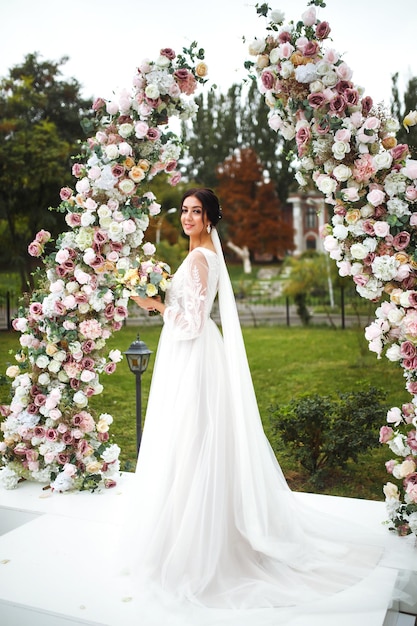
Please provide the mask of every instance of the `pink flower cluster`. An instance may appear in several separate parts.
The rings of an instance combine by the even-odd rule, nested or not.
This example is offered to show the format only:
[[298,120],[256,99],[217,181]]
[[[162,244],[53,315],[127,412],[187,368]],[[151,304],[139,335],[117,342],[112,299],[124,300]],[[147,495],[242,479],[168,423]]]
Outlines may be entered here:
[[[365,330],[371,349],[380,355],[387,346],[386,357],[401,364],[407,380],[407,389],[413,396],[410,406],[417,407],[417,160],[411,159],[408,146],[397,142],[396,135],[400,125],[386,111],[373,105],[372,99],[353,83],[351,70],[336,50],[325,44],[331,30],[328,23],[317,19],[315,6],[311,6],[296,23],[284,24],[284,15],[279,12],[271,12],[267,36],[263,39],[255,39],[250,46],[250,54],[256,56],[256,61],[250,64],[258,74],[259,88],[270,108],[269,125],[286,139],[295,141],[299,167],[296,177],[301,187],[313,183],[334,208],[332,221],[323,228],[324,247],[335,261],[342,276],[351,276],[361,297],[376,301],[383,297],[390,300],[377,309],[376,320]],[[380,438],[404,461],[391,461],[388,467],[395,477],[403,482],[398,488],[386,487],[385,492],[391,522],[399,533],[417,533],[416,464],[417,452],[415,442],[416,419],[413,407],[412,418],[410,410],[396,422],[396,430],[383,426]],[[417,112],[411,112],[406,119],[406,127],[417,123]],[[257,11],[267,17],[269,9]]]
[[[178,161],[182,148],[179,138],[163,126],[173,114],[185,119],[197,110],[184,96],[194,92],[206,70],[201,60],[204,50],[195,51],[194,45],[186,52],[191,59],[200,59],[196,67],[187,64],[186,56],[177,57],[171,49],[164,48],[156,61],[143,61],[135,76],[132,92],[124,90],[111,103],[99,98],[93,103],[95,131],[83,147],[84,160],[73,165],[74,188],[64,187],[60,193],[61,203],[57,210],[64,212],[69,230],[60,235],[53,250],[43,259],[45,267],[40,286],[31,296],[29,304],[21,307],[12,327],[20,333],[20,350],[15,356],[17,364],[9,367],[6,373],[12,380],[13,396],[10,406],[2,406],[0,457],[3,468],[0,472],[0,483],[14,488],[21,478],[48,483],[57,491],[114,486],[119,466],[119,446],[110,443],[108,431],[113,419],[108,413],[96,415],[88,407],[89,399],[103,390],[99,374],[112,374],[121,358],[120,350],[112,350],[104,356],[106,342],[113,332],[120,329],[128,314],[129,291],[120,288],[120,278],[137,265],[137,249],[141,244],[150,218],[159,213],[160,207],[153,193],[145,190],[153,176],[163,171],[173,185],[179,181]],[[42,256],[51,234],[42,229],[29,246],[29,253],[36,257]],[[167,279],[155,269],[159,282]]]

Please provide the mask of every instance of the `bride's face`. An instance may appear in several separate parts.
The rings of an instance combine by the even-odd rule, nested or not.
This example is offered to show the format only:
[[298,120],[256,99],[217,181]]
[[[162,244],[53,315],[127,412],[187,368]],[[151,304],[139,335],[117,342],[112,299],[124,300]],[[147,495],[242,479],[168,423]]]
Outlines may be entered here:
[[205,230],[205,222],[202,204],[198,198],[194,196],[190,196],[185,199],[181,209],[181,223],[185,234],[190,236],[197,235],[199,236]]

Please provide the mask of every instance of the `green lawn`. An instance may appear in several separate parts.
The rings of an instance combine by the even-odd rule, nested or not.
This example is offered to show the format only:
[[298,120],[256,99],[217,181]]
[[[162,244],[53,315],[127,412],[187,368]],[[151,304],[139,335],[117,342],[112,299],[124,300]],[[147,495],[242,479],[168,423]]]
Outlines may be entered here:
[[[355,390],[358,386],[372,385],[384,390],[387,395],[386,401],[388,406],[400,405],[409,399],[409,394],[405,391],[402,370],[383,358],[378,360],[375,354],[369,352],[362,331],[353,329],[337,330],[318,328],[259,327],[255,328],[244,328],[244,337],[260,410],[266,432],[269,437],[268,408],[276,403],[285,404],[303,393],[319,393],[324,395]],[[116,373],[111,376],[103,375],[104,393],[93,399],[92,405],[98,410],[111,413],[114,418],[112,432],[114,440],[122,449],[121,459],[123,469],[133,469],[135,461],[135,377],[130,373],[125,358],[118,366]],[[383,462],[388,458],[387,446],[381,447],[376,441],[376,448],[372,453],[364,455],[358,464],[351,464],[345,471],[335,472],[323,491],[330,494],[382,499],[382,485],[388,479]],[[126,350],[140,331],[140,336],[153,352],[148,369],[142,377],[142,405],[146,405],[160,328],[148,327],[141,329],[129,326],[116,333],[108,343],[108,347]],[[279,441],[273,439],[272,443],[289,482],[293,489],[310,490],[307,479],[296,462],[281,445]],[[0,336],[2,346],[0,371],[3,375],[7,364],[14,362],[13,354],[18,345],[18,333],[2,332]],[[0,388],[0,402],[7,403],[10,397],[10,386],[3,376]]]

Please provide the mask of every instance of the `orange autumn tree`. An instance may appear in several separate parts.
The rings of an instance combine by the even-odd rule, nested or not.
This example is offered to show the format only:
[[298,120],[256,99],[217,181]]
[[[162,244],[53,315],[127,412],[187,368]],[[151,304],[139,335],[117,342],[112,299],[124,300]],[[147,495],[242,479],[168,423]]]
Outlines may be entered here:
[[259,158],[252,148],[244,148],[236,151],[217,168],[217,177],[218,181],[217,190],[224,209],[223,213],[228,242],[232,249],[238,248],[242,251],[247,249],[252,259],[255,254],[261,255],[266,254],[281,258],[293,249],[293,229],[291,221],[287,220],[281,203],[276,192],[275,185],[268,177]]

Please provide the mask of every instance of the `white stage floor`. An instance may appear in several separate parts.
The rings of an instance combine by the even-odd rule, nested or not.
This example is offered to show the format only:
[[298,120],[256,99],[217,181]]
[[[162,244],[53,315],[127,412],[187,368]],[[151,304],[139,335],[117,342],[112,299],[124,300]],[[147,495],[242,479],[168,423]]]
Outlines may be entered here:
[[[141,612],[140,606],[125,588],[125,578],[116,576],[111,562],[112,542],[124,508],[124,497],[132,475],[123,472],[115,488],[92,494],[88,492],[61,494],[44,491],[40,485],[33,483],[23,483],[15,490],[0,490],[0,626],[69,626],[85,624],[97,626],[215,626],[232,623],[229,619],[198,623],[190,617],[167,611],[164,618],[157,609],[151,614]],[[306,621],[294,620],[286,623],[296,626],[408,626],[415,625],[415,617],[398,614],[398,610],[417,614],[417,550],[415,537],[400,538],[389,533],[382,524],[386,517],[385,503],[300,493],[297,497],[324,511],[334,512],[354,522],[358,520],[386,537],[387,552],[380,565],[372,575],[374,588],[378,590],[380,601],[361,614],[338,611],[338,601],[327,602],[326,615],[315,614]],[[399,570],[406,571],[412,601],[406,604],[390,606]],[[233,625],[239,626],[239,619]],[[263,623],[260,615],[259,626]]]

